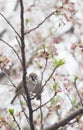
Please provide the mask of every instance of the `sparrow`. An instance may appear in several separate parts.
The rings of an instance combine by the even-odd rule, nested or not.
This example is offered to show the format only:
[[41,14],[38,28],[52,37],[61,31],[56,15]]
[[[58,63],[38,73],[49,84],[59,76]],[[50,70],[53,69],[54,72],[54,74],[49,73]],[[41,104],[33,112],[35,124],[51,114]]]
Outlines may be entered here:
[[[38,76],[38,75],[34,73],[30,73],[27,77],[26,75],[26,80],[28,91],[28,92],[36,95],[37,100],[39,100],[41,97],[42,89],[42,85],[41,81]],[[25,94],[25,90],[23,86],[23,82],[21,81],[17,87],[15,92],[15,96],[13,98],[11,102],[12,105],[18,95],[23,94]]]

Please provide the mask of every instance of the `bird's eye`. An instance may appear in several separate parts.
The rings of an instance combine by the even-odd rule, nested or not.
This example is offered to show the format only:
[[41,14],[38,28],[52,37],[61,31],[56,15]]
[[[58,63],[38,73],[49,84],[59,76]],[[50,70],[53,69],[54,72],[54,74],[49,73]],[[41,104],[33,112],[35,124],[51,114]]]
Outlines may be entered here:
[[32,76],[30,76],[31,80],[34,81],[36,80],[36,77]]

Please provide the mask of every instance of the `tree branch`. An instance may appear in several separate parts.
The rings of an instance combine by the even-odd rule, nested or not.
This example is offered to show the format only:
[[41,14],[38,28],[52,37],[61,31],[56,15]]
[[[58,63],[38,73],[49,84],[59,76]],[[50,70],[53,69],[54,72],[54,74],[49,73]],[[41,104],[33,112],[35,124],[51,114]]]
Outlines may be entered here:
[[77,117],[78,116],[82,114],[83,114],[83,109],[80,109],[72,113],[68,116],[58,123],[54,123],[54,124],[44,129],[45,130],[55,130],[68,124],[69,122],[70,121]]
[[48,78],[43,85],[42,87],[43,89],[45,85],[46,87],[46,85],[51,78],[57,68],[56,66],[51,73]]
[[25,48],[24,35],[24,13],[23,0],[20,0],[21,14],[21,50],[23,65],[23,87],[24,87],[27,99],[27,102],[26,102],[29,109],[29,114],[30,128],[32,130],[34,130],[33,115],[33,114],[31,102],[30,97],[27,86],[26,81],[26,65],[25,52]]
[[17,56],[19,60],[21,63],[22,64],[21,58],[19,56],[17,52],[14,48],[13,46],[12,46],[8,43],[2,39],[0,37],[0,41],[1,41],[13,50],[13,51]]
[[1,12],[0,14],[10,26],[12,28],[19,38],[20,38],[20,36],[13,26]]
[[30,33],[38,28],[49,18],[57,12],[55,11],[53,12],[47,16],[43,21],[42,19],[42,22],[38,24],[38,25],[27,32],[25,32],[25,35]]
[[81,106],[83,107],[82,99],[79,92],[77,86],[76,81],[75,79],[74,84],[75,88],[78,96],[79,97]]
[[51,100],[56,96],[56,92],[50,99],[43,104],[40,105],[40,106],[33,110],[33,112],[38,110],[39,108],[43,107],[50,102],[51,102]]
[[16,87],[12,80],[9,76],[3,69],[0,65],[0,68],[5,76],[8,78],[12,85],[13,86],[16,88]]

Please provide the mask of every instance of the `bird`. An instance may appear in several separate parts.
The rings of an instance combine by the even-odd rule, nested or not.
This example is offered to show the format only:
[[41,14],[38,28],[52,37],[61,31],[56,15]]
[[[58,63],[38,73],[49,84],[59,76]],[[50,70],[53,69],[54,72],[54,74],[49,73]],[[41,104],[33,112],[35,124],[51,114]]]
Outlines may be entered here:
[[[42,91],[42,85],[41,81],[36,73],[30,73],[30,74],[26,76],[26,81],[29,94],[30,93],[32,93],[36,95],[37,100],[40,100]],[[11,104],[13,104],[13,103],[17,97],[17,96],[21,94],[25,94],[25,90],[23,86],[23,81],[21,81],[18,85],[15,92],[15,95],[11,101]]]

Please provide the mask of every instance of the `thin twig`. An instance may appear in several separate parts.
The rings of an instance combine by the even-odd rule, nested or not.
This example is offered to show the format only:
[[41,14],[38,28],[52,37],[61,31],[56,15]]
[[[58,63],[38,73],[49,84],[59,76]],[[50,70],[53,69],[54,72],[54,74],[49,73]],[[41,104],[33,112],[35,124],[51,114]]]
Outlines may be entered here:
[[78,96],[80,100],[81,105],[83,108],[83,105],[81,97],[79,91],[78,92],[76,81],[74,81],[74,85]]
[[41,74],[41,83],[43,80],[44,72],[45,72],[47,65],[47,63],[48,59],[46,57],[45,62],[46,60],[45,65],[45,66]]
[[12,28],[19,38],[20,38],[20,36],[13,26],[1,12],[0,14],[10,26]]
[[0,37],[2,37],[7,30],[5,29],[1,32],[0,33]]
[[8,43],[2,39],[0,39],[0,41],[1,41],[5,44],[12,49],[17,56],[19,60],[21,63],[22,65],[22,62],[17,52],[14,48],[15,47],[13,47]]
[[[48,59],[46,57],[46,60],[44,68],[41,74],[41,83],[42,83],[45,70],[46,70],[47,64]],[[40,107],[40,111],[41,115],[41,130],[43,129],[43,116],[42,107]],[[42,99],[40,97],[40,106],[42,105]]]
[[17,36],[16,35],[16,39],[18,43],[20,48],[21,48],[20,42]]
[[40,106],[33,110],[33,112],[36,111],[40,108],[44,106],[50,102],[56,95],[56,92],[48,101],[43,104],[40,105]]
[[24,114],[28,123],[29,123],[29,118],[25,112],[25,110],[21,102],[20,103],[22,110],[22,111]]
[[67,94],[60,86],[58,86],[67,97],[70,102],[72,107],[73,107],[73,104],[71,100],[69,94],[68,96],[68,92]]
[[54,73],[57,68],[58,67],[55,67],[50,75],[43,85],[42,87],[43,89],[45,85],[46,87],[47,82],[48,82]]
[[38,25],[27,32],[25,32],[25,35],[30,33],[38,28],[49,18],[57,12],[55,11],[51,13],[43,20],[42,21],[42,22],[38,24]]
[[21,129],[17,121],[16,120],[14,115],[12,115],[14,121],[17,125],[18,129],[21,130]]
[[19,4],[19,0],[17,0],[15,6],[13,10],[16,11],[17,8]]
[[1,85],[13,86],[12,84],[7,84],[3,82],[0,82]]
[[12,85],[13,86],[16,88],[15,84],[13,82],[7,73],[3,70],[1,66],[0,67],[0,68],[6,77],[8,78]]
[[[56,66],[51,73],[48,78],[42,86],[40,91],[39,92],[40,94],[41,92],[46,85],[47,83],[51,78],[57,68]],[[34,99],[37,95],[36,95],[32,98]]]
[[[43,116],[42,107],[40,107],[41,121],[41,130],[43,129]],[[42,99],[40,99],[40,106],[42,105]]]

